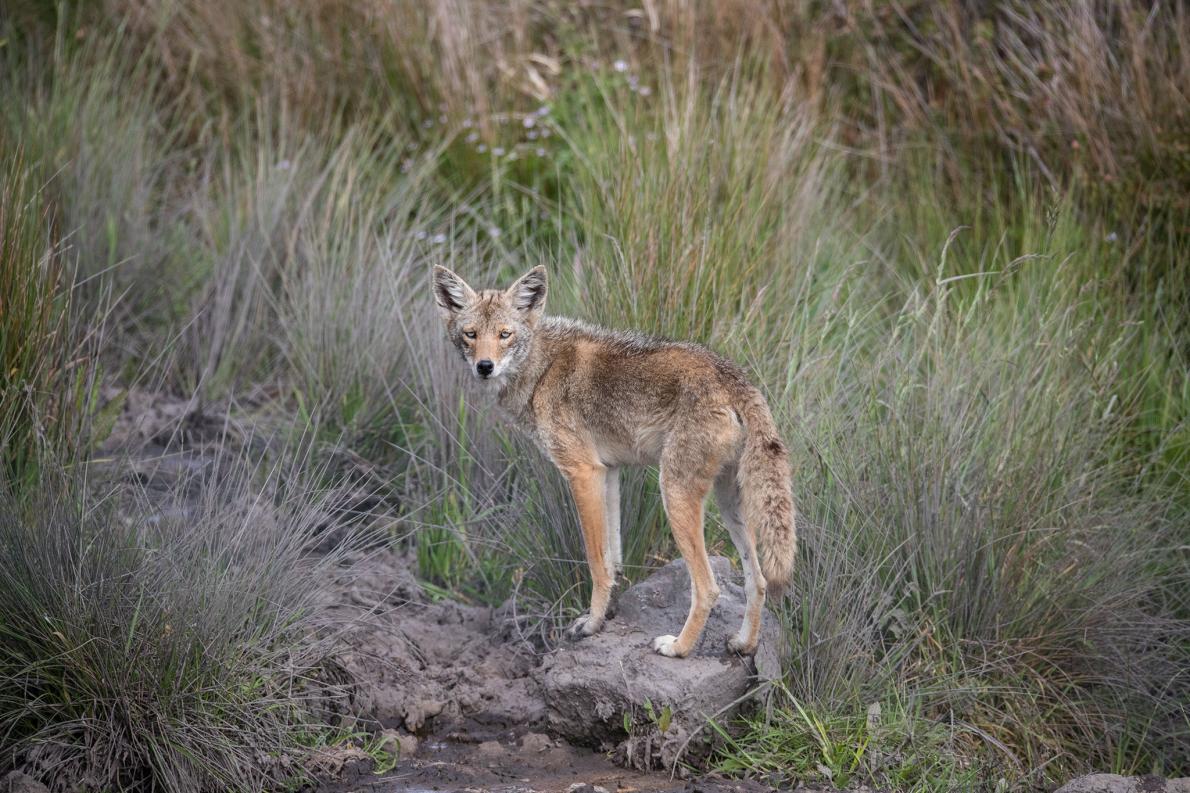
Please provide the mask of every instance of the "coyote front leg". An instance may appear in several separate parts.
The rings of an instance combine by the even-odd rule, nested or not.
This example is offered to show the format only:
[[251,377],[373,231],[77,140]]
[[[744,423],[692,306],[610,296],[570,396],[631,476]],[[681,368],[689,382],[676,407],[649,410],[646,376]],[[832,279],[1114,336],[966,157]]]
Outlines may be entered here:
[[605,521],[605,502],[607,469],[602,464],[586,464],[568,466],[562,471],[567,477],[576,505],[582,530],[587,559],[592,579],[592,594],[590,612],[576,621],[567,632],[573,636],[594,634],[602,628],[606,617],[613,580],[612,563],[607,546],[607,525]]

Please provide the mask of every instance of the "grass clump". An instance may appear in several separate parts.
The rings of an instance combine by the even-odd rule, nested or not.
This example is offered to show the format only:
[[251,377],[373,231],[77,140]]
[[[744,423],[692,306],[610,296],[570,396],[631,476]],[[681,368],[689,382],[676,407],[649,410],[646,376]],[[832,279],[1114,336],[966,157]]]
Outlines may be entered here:
[[4,738],[0,767],[22,767],[62,790],[263,790],[297,775],[310,736],[327,730],[324,719],[337,695],[324,666],[334,647],[334,634],[318,622],[311,582],[335,557],[310,558],[307,551],[322,515],[318,500],[279,488],[278,472],[256,472],[241,462],[187,475],[151,500],[140,490],[98,497],[76,471],[45,468],[38,497],[22,498],[4,492],[0,510],[0,731]]
[[48,452],[81,450],[86,445],[81,435],[95,387],[93,345],[75,310],[72,273],[58,237],[56,219],[42,189],[34,180],[21,150],[0,155],[0,340],[0,471],[11,489],[22,489],[37,480],[41,456]]

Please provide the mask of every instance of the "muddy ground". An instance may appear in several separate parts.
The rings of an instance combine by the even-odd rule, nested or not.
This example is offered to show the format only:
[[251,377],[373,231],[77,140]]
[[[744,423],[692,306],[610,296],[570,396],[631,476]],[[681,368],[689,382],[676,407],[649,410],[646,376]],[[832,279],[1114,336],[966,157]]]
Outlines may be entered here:
[[320,792],[486,791],[515,793],[560,793],[585,784],[610,791],[703,791],[713,793],[770,791],[774,787],[754,781],[727,780],[704,775],[690,781],[688,769],[681,764],[666,771],[643,771],[625,767],[628,758],[593,725],[591,746],[572,745],[550,730],[550,684],[546,673],[553,654],[574,652],[573,646],[547,652],[521,637],[508,608],[492,609],[430,599],[414,579],[408,561],[389,549],[350,556],[340,574],[323,583],[327,612],[359,622],[349,639],[352,649],[341,659],[353,682],[351,709],[364,725],[370,723],[405,749],[393,772],[373,776],[368,760],[350,763],[334,778],[325,779]]

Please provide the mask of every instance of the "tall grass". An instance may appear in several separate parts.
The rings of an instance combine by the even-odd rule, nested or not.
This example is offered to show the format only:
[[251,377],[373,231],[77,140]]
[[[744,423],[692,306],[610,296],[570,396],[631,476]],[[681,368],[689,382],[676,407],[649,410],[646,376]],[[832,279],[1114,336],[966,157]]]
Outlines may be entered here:
[[[1184,540],[1182,508],[1170,505],[1184,474],[1137,489],[1136,475],[1152,463],[1152,447],[1135,445],[1131,430],[1148,373],[1121,367],[1121,360],[1154,343],[1149,301],[1135,298],[1117,265],[1123,255],[1070,192],[1049,197],[1022,172],[986,181],[973,169],[959,182],[912,183],[915,204],[896,204],[902,181],[865,195],[846,188],[824,130],[724,86],[703,102],[690,97],[702,88],[662,82],[662,102],[642,120],[626,122],[639,98],[609,99],[610,132],[574,137],[578,280],[598,317],[614,325],[665,330],[710,341],[749,363],[762,379],[795,455],[807,541],[793,603],[785,615],[793,643],[783,723],[796,730],[805,706],[829,717],[862,713],[869,702],[907,696],[930,717],[948,721],[972,754],[993,768],[1043,769],[1055,779],[1087,763],[1141,768],[1173,761],[1186,750],[1184,647],[1189,626],[1179,605],[1186,578],[1163,562]],[[1162,367],[1184,388],[1179,351],[1167,347]],[[777,771],[785,762],[779,753],[753,768]],[[733,745],[743,758],[760,746],[745,739]],[[1185,431],[1183,418],[1166,429]]]
[[[181,287],[189,276],[188,246],[178,233],[174,202],[168,192],[169,179],[177,173],[185,156],[172,133],[160,125],[159,94],[148,72],[129,63],[121,48],[122,38],[85,43],[81,48],[63,39],[64,33],[42,48],[29,46],[26,59],[5,51],[6,67],[0,79],[0,92],[5,98],[0,116],[4,136],[23,147],[32,179],[43,189],[45,203],[53,209],[60,245],[76,272],[76,301],[84,312],[106,312],[113,327],[129,331],[148,325],[141,334],[125,333],[120,340],[136,354],[145,334],[160,333],[163,319],[171,319],[178,295],[164,286]],[[138,91],[127,90],[131,82],[139,85]]]
[[[321,475],[347,473],[410,526],[421,576],[450,594],[538,611],[542,638],[584,601],[580,535],[563,481],[530,444],[511,433],[455,367],[428,297],[428,266],[445,261],[477,285],[493,285],[542,260],[551,266],[550,311],[706,342],[743,363],[766,393],[793,454],[804,544],[793,599],[778,607],[789,658],[770,716],[751,718],[719,761],[736,772],[789,768],[890,785],[1049,784],[1083,768],[1179,771],[1190,754],[1186,545],[1190,394],[1186,343],[1185,108],[1187,15],[1179,5],[1138,3],[807,3],[486,4],[110,3],[110,19],[68,18],[46,46],[32,33],[8,51],[3,138],[25,146],[34,182],[5,181],[5,283],[28,285],[14,331],[56,341],[68,296],[110,292],[120,298],[106,358],[127,379],[143,358],[172,389],[197,401],[224,402],[301,440],[315,434]],[[304,715],[279,725],[257,709],[286,680],[276,660],[290,652],[312,664],[317,643],[258,609],[243,624],[264,625],[251,657],[231,653],[236,634],[219,621],[211,691],[266,672],[263,694],[236,700],[226,727],[290,745]],[[250,740],[211,742],[204,726],[177,744],[210,762],[199,767],[119,731],[152,715],[112,710],[119,697],[94,696],[108,747],[133,746],[137,779],[268,781],[269,764],[247,772]],[[94,510],[86,533],[177,550],[194,593],[274,593],[252,571],[299,563],[290,543],[265,539],[231,573],[168,534],[122,533]],[[633,577],[672,553],[651,472],[624,482],[626,559]],[[182,604],[193,595],[167,586],[153,554],[111,550],[127,576],[78,593],[64,613],[91,614],[99,593],[131,620],[136,580]],[[208,481],[200,535],[248,544],[239,506],[256,485]],[[89,734],[13,699],[21,736],[56,735],[78,748]],[[151,669],[139,688],[207,726],[213,716]],[[69,349],[51,345],[10,370],[32,383]],[[51,240],[66,240],[85,285],[72,289]],[[62,756],[118,782],[106,754]],[[58,511],[41,534],[76,537],[74,513]],[[83,620],[74,636],[117,642],[106,623]],[[39,635],[25,662],[54,657],[49,634]],[[58,558],[51,548],[27,559],[27,573]],[[304,707],[279,696],[285,714]]]
[[[60,231],[43,187],[37,183],[20,149],[0,156],[0,314],[0,469],[11,488],[20,488],[36,480],[41,454],[53,450],[78,451],[86,444],[80,436],[86,416],[91,411],[95,387],[94,339],[88,337],[88,329],[79,322],[69,261],[58,236]],[[95,322],[90,332],[99,334],[103,323]]]
[[101,491],[75,471],[44,466],[38,498],[25,499],[6,492],[0,505],[0,702],[1,768],[22,767],[58,790],[261,790],[293,779],[314,735],[327,731],[324,720],[340,695],[326,666],[339,633],[319,621],[314,580],[338,555],[311,557],[309,551],[328,517],[330,498],[295,487],[282,465],[270,470],[234,458],[202,461],[180,479],[163,481],[164,495],[116,483]]

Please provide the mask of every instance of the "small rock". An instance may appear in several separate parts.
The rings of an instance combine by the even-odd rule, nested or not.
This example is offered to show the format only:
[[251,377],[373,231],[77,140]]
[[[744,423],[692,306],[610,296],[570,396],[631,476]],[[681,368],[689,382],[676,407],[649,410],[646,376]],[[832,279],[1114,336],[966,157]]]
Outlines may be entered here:
[[608,793],[606,788],[599,786],[595,786],[588,783],[573,783],[567,789],[567,793]]
[[0,781],[0,793],[49,793],[49,789],[43,784],[32,777],[19,771],[12,771]]
[[415,755],[420,744],[416,736],[393,729],[386,729],[381,732],[383,749],[390,754],[394,754],[403,759]]
[[505,747],[497,741],[485,741],[478,744],[476,748],[476,753],[482,756],[491,757],[495,757],[506,753]]
[[548,750],[554,746],[554,741],[546,735],[539,733],[528,733],[521,738],[521,747],[528,752],[540,753]]
[[1190,777],[1168,779],[1155,775],[1128,777],[1112,774],[1094,774],[1077,778],[1058,789],[1057,793],[1190,793]]
[[404,718],[406,727],[412,731],[417,731],[424,725],[426,721],[442,713],[446,703],[432,699],[426,699],[409,703],[406,707]]

